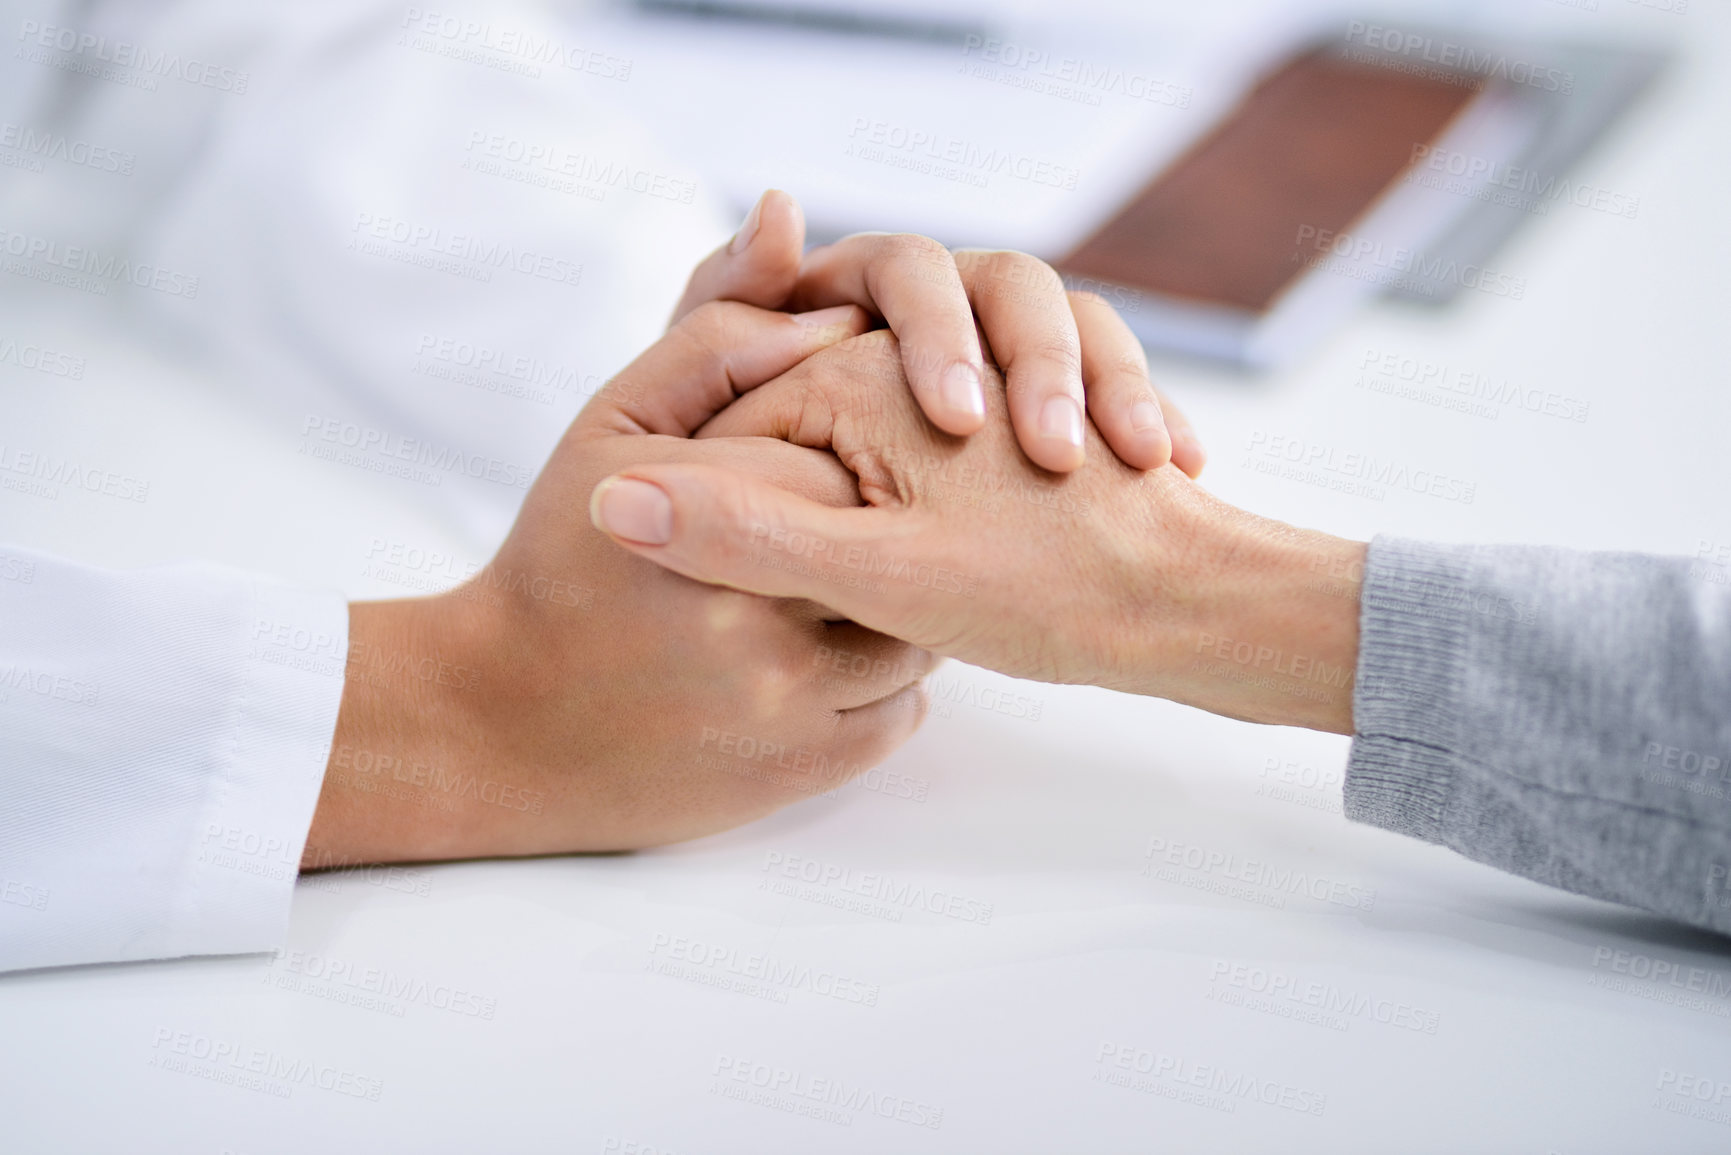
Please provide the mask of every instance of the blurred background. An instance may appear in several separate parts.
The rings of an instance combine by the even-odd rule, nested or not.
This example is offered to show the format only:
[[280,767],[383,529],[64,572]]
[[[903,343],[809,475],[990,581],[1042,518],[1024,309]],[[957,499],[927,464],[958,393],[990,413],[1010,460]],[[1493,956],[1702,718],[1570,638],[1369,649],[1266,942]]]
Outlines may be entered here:
[[[1594,404],[1633,439],[1629,461],[1700,471],[1706,463],[1662,448],[1683,421],[1654,383],[1713,378],[1724,338],[1697,268],[1715,284],[1728,227],[1720,213],[1718,9],[1675,0],[1541,0],[1351,5],[1280,0],[1190,4],[577,2],[460,9],[385,4],[15,3],[0,97],[0,222],[7,231],[0,293],[26,344],[49,332],[89,367],[79,380],[24,371],[8,403],[75,407],[86,437],[112,419],[120,465],[158,409],[101,397],[113,382],[131,399],[203,380],[298,452],[308,417],[339,419],[500,459],[531,475],[580,403],[657,334],[690,266],[727,236],[763,187],[785,187],[803,202],[815,241],[862,229],[919,230],[953,245],[1020,247],[1064,266],[1072,284],[1103,292],[1147,339],[1167,387],[1198,413],[1217,458],[1236,454],[1246,411],[1293,438],[1379,441],[1398,456],[1398,413],[1482,411],[1448,447],[1458,474],[1531,451]],[[1434,126],[1392,123],[1397,155],[1370,156],[1377,118],[1329,137],[1352,107],[1390,102],[1375,89],[1300,111],[1251,95],[1260,81],[1313,51],[1339,58],[1380,52],[1385,74],[1461,95]],[[439,535],[483,555],[502,534],[523,489],[454,477],[438,488],[326,466],[312,475],[411,508],[434,495]],[[1339,390],[1372,351],[1408,362],[1403,409]],[[140,539],[191,553],[196,543],[136,517]],[[1250,501],[1266,483],[1220,470],[1211,481]],[[1557,421],[1506,420],[1536,389]],[[242,515],[244,480],[198,490]],[[1467,335],[1495,351],[1487,365],[1449,357]],[[1251,137],[1208,161],[1224,125]],[[1268,140],[1293,140],[1283,160],[1257,165]],[[169,485],[177,458],[151,467]]]

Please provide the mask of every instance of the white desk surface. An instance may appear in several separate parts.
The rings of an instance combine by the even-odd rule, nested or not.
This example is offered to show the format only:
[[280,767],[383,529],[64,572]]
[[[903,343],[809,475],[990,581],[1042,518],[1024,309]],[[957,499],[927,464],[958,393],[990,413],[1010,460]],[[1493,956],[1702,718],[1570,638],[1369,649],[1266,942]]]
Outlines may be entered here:
[[[734,832],[646,854],[439,865],[302,879],[284,954],[36,971],[0,979],[0,1149],[9,1152],[791,1152],[1651,1152],[1731,1150],[1731,1091],[1696,1118],[1665,1072],[1731,1085],[1731,944],[1630,911],[1548,890],[1339,817],[1339,789],[1279,782],[1339,780],[1346,740],[1226,721],[1161,702],[1009,680],[952,665],[937,675],[944,707],[884,768],[926,784],[920,801],[853,786]],[[1293,369],[1256,381],[1192,363],[1156,364],[1213,449],[1207,484],[1249,508],[1338,532],[1692,552],[1731,539],[1725,440],[1731,429],[1726,128],[1731,110],[1731,13],[1697,2],[1683,14],[1600,0],[1603,11],[1561,10],[1583,33],[1629,21],[1684,40],[1683,65],[1578,171],[1582,180],[1641,200],[1635,220],[1557,204],[1498,258],[1527,288],[1521,301],[1474,295],[1442,313],[1383,304],[1364,313]],[[428,489],[310,465],[294,453],[298,432],[229,400],[220,378],[136,341],[87,299],[7,276],[0,336],[59,340],[89,362],[77,383],[0,365],[0,441],[31,438],[117,459],[154,480],[146,507],[70,492],[56,502],[0,491],[0,537],[101,563],[207,556],[377,596],[401,591],[357,577],[366,543],[379,534],[482,551]],[[1378,502],[1246,469],[1255,431],[1368,450],[1477,483],[1471,505],[1393,491]],[[1493,420],[1358,386],[1368,351],[1434,361],[1590,403],[1584,423],[1501,407]],[[1375,894],[1357,906],[1221,882],[1227,855]],[[243,1087],[224,1063],[168,1056],[183,1032],[192,1050],[263,1051],[305,1080]],[[819,1080],[847,1087],[839,1118],[812,1117]],[[1151,839],[1204,867],[1149,872]],[[756,1072],[782,1089],[767,1100],[731,1073]],[[946,915],[909,896],[959,898]],[[1013,717],[984,689],[1021,698]]]

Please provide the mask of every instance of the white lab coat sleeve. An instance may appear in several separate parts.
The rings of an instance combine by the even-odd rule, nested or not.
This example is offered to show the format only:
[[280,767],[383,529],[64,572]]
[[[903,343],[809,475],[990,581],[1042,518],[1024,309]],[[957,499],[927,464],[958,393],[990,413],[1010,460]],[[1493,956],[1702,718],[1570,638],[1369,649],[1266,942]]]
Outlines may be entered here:
[[271,949],[284,938],[301,855],[319,793],[343,689],[348,627],[347,602],[336,592],[305,589],[203,563],[124,571],[95,568],[0,544],[0,970]]

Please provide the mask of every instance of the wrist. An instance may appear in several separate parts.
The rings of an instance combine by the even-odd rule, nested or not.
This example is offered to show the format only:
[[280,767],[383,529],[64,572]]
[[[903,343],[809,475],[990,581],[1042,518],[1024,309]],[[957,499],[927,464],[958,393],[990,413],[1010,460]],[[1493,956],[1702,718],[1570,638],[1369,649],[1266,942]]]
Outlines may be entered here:
[[484,623],[472,607],[448,596],[383,602],[350,603],[350,641],[343,693],[325,776],[302,861],[302,869],[451,857],[473,852],[480,833],[468,808],[455,805],[439,787],[472,761],[473,737],[478,734]]
[[1168,551],[1165,574],[1149,572],[1159,596],[1180,605],[1176,618],[1168,613],[1160,641],[1150,652],[1149,681],[1160,695],[1243,720],[1350,734],[1357,660],[1359,603],[1367,545],[1243,513],[1195,489],[1196,501],[1181,502],[1184,533],[1162,533],[1163,549],[1176,539],[1182,552],[1175,560]]

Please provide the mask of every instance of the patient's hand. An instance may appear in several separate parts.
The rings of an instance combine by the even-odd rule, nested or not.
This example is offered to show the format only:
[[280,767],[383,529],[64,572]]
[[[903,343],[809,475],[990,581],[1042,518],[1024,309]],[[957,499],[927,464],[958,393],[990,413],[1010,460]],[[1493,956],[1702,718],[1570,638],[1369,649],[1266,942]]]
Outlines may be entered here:
[[[1171,465],[1142,473],[1099,451],[1067,476],[1043,471],[1024,458],[1002,418],[1005,401],[992,373],[986,427],[965,441],[931,429],[898,381],[902,362],[894,337],[879,330],[830,348],[716,414],[699,436],[767,435],[810,446],[829,446],[857,477],[869,509],[830,509],[710,464],[634,466],[602,484],[596,515],[623,545],[680,573],[743,590],[820,601],[858,622],[940,653],[1025,678],[1094,684],[1166,697],[1247,719],[1349,731],[1357,639],[1356,585],[1365,547],[1253,517],[1219,502]],[[634,526],[610,522],[614,502],[657,512]]]
[[[706,463],[828,505],[858,505],[856,482],[832,455],[775,441],[687,440],[690,430],[739,391],[782,372],[814,351],[865,329],[866,315],[851,305],[802,319],[720,302],[690,314],[616,379],[576,420],[533,487],[513,531],[487,570],[460,590],[429,598],[353,605],[349,671],[330,762],[303,863],[312,867],[375,861],[624,849],[664,843],[725,829],[839,784],[882,758],[910,734],[921,716],[915,682],[932,664],[930,655],[799,602],[773,600],[696,583],[620,549],[591,526],[587,508],[596,482],[619,469],[651,462]],[[611,511],[622,519],[644,513],[626,502]],[[834,674],[834,654],[847,655],[846,675]]]
[[1080,466],[1085,455],[1085,410],[1123,462],[1149,470],[1171,461],[1194,478],[1205,463],[1201,444],[1180,412],[1153,389],[1141,346],[1109,306],[1092,294],[1066,293],[1057,272],[1035,258],[1018,252],[966,250],[953,253],[934,240],[911,234],[861,233],[803,254],[804,218],[792,196],[774,189],[762,195],[736,236],[697,267],[674,317],[703,302],[723,298],[775,309],[804,310],[849,303],[870,309],[899,337],[905,377],[925,414],[942,430],[959,436],[974,433],[986,424],[981,377],[988,359],[975,328],[977,316],[990,357],[1008,376],[1008,411],[1018,440],[1032,462],[1064,473]]

